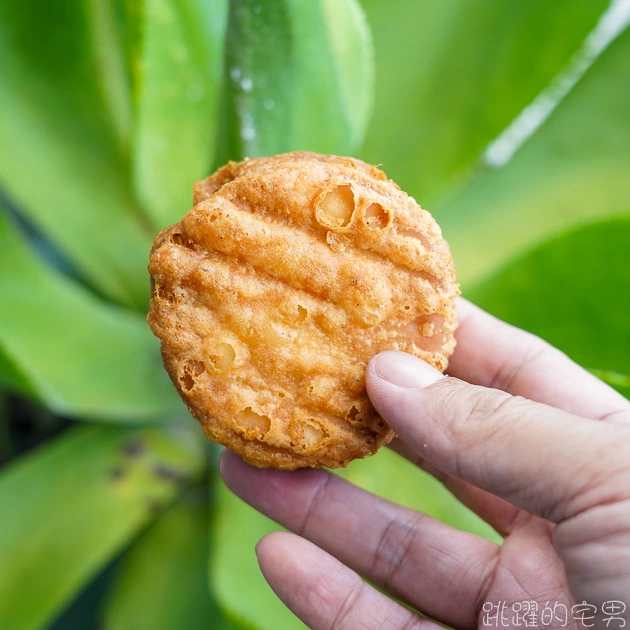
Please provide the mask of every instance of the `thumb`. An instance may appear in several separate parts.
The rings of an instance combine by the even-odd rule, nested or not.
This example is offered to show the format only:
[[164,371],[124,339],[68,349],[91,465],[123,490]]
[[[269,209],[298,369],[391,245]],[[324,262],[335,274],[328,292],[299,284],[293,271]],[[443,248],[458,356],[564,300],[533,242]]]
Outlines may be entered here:
[[[620,426],[583,418],[497,390],[471,385],[458,379],[447,377],[425,362],[411,355],[395,351],[386,351],[373,358],[368,367],[366,379],[367,390],[373,404],[382,417],[410,447],[439,470],[499,496],[524,509],[555,522],[559,522],[606,499],[606,484],[600,483],[611,475],[611,463],[630,461],[630,449],[627,439],[620,439]],[[610,493],[619,492],[612,487]]]

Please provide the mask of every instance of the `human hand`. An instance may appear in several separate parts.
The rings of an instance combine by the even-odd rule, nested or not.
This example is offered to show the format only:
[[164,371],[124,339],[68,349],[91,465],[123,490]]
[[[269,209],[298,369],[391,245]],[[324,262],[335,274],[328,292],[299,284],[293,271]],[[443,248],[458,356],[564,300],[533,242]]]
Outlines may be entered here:
[[[573,605],[584,601],[601,611],[606,602],[619,600],[628,607],[630,590],[630,402],[541,340],[499,321],[464,300],[460,300],[458,346],[450,365],[448,378],[417,358],[398,352],[383,352],[372,360],[367,371],[367,389],[374,406],[399,436],[391,445],[403,456],[437,476],[451,492],[505,537],[502,546],[450,527],[425,515],[380,499],[323,470],[280,471],[255,469],[227,451],[221,459],[221,473],[228,487],[247,502],[297,534],[275,532],[264,537],[256,547],[260,565],[269,584],[286,605],[311,628],[440,628],[437,624],[403,606],[360,579],[360,574],[393,596],[436,621],[456,628],[513,627],[499,617],[490,625],[484,624],[484,603],[506,602],[508,611],[518,602],[558,605],[559,615],[544,627],[581,627],[570,611]],[[586,627],[624,628],[629,619],[627,610],[620,615],[624,620],[606,625],[602,615],[583,620]],[[568,612],[566,623],[562,618],[563,605]]]

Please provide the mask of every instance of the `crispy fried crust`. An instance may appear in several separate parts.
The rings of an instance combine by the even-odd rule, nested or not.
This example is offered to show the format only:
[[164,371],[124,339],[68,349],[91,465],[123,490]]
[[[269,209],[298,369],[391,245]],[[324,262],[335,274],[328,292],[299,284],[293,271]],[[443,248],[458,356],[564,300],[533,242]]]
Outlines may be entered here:
[[148,318],[153,333],[162,340],[163,363],[182,398],[209,438],[236,451],[247,461],[258,466],[288,469],[310,466],[340,467],[371,454],[393,437],[393,432],[376,413],[365,392],[364,372],[370,357],[387,348],[413,353],[443,371],[454,348],[456,320],[454,300],[458,293],[450,252],[434,219],[380,170],[355,159],[301,152],[228,164],[194,187],[194,208],[155,239],[149,266],[154,291]]

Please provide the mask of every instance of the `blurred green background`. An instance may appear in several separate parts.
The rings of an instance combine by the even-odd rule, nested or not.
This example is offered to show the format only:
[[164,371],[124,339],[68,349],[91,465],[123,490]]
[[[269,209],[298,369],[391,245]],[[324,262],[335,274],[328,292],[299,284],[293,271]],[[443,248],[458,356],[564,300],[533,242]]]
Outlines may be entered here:
[[[251,0],[0,0],[0,629],[94,629],[301,628],[275,598],[258,572],[252,546],[273,525],[229,494],[216,477],[216,451],[187,414],[160,366],[158,344],[144,322],[149,296],[147,257],[154,234],[189,210],[192,183],[225,161],[297,149],[354,155],[379,165],[438,219],[451,245],[464,294],[498,315],[546,338],[626,395],[630,394],[630,43],[628,1],[593,0]],[[343,474],[363,487],[434,515],[458,527],[496,538],[493,532],[447,494],[438,483],[385,449],[376,457],[352,464]]]

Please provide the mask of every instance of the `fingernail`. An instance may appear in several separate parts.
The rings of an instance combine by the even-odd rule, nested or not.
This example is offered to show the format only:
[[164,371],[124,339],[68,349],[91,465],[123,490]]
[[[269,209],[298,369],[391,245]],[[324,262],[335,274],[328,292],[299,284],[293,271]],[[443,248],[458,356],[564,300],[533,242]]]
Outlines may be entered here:
[[223,448],[222,447],[219,455],[218,464],[219,474],[222,476],[227,463],[225,460],[227,449]]
[[260,557],[260,549],[263,542],[267,536],[268,535],[263,535],[258,541],[255,546],[255,553],[259,561]]
[[379,377],[397,386],[408,388],[423,388],[436,382],[446,377],[440,371],[415,356],[400,351],[384,351],[373,359],[373,369]]

